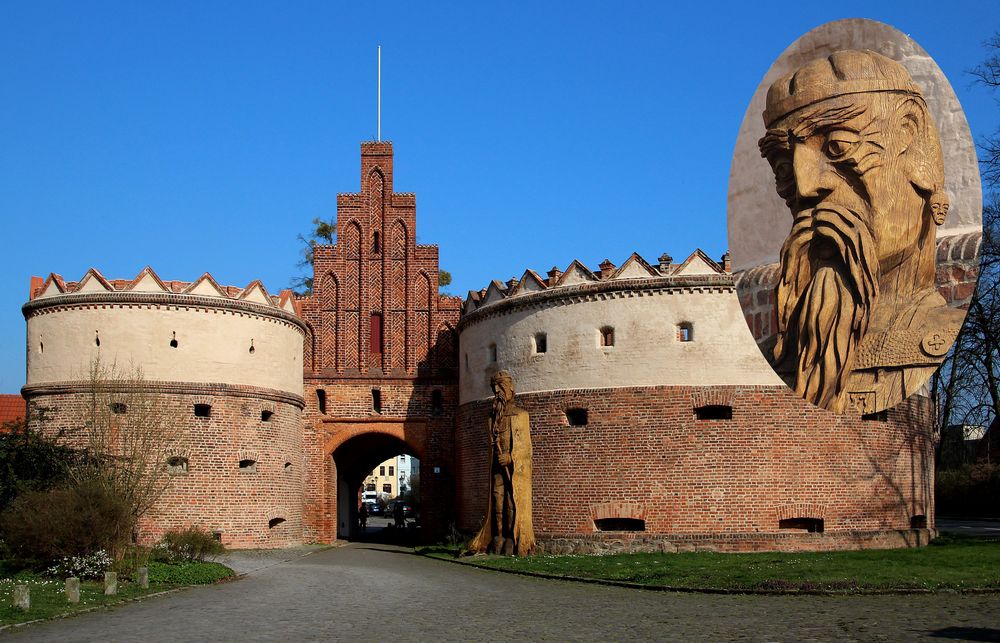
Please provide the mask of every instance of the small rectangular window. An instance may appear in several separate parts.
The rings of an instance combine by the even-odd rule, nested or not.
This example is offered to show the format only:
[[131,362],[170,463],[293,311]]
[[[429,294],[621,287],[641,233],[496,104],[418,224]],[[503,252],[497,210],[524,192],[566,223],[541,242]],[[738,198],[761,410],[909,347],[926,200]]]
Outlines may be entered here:
[[603,347],[611,347],[615,345],[614,330],[612,327],[607,326],[600,329],[600,345]]
[[385,466],[380,466],[380,471],[379,475],[381,476],[385,476],[386,474],[385,470]]
[[366,491],[373,492],[376,490],[376,485],[373,483],[367,483],[365,489]]
[[273,411],[265,409],[261,411],[261,421],[266,422],[270,421],[273,415]]
[[123,402],[114,402],[110,404],[111,413],[118,414],[125,414],[127,411],[127,404]]
[[394,468],[393,466],[389,466],[388,476],[393,476],[394,474]]
[[375,413],[381,414],[383,409],[382,404],[382,400],[381,391],[378,389],[372,389],[371,393],[372,397],[372,408]]
[[779,521],[779,529],[797,530],[804,531],[811,533],[822,533],[824,530],[824,520],[821,518],[799,517],[793,518],[783,519]]
[[392,492],[392,488],[391,484],[387,483],[383,484],[383,488],[382,489],[384,493],[387,493],[391,494]]
[[862,421],[873,421],[886,422],[888,419],[888,414],[887,410],[882,410],[876,412],[862,415]]
[[682,323],[677,326],[677,339],[681,342],[688,342],[693,341],[693,326],[689,323]]
[[199,417],[207,418],[211,416],[211,411],[212,407],[208,404],[194,404],[194,416]]
[[695,409],[696,416],[698,420],[732,420],[732,407],[727,405],[706,405]]
[[325,390],[321,389],[317,389],[316,392],[317,403],[318,409],[321,414],[326,414],[326,395]]
[[497,348],[496,344],[490,344],[488,350],[488,357],[489,363],[496,363],[497,359]]
[[547,335],[544,333],[537,333],[534,337],[535,352],[538,354],[542,354],[547,352]]
[[568,423],[571,426],[586,426],[588,423],[588,413],[587,409],[581,408],[572,408],[565,411],[565,412]]

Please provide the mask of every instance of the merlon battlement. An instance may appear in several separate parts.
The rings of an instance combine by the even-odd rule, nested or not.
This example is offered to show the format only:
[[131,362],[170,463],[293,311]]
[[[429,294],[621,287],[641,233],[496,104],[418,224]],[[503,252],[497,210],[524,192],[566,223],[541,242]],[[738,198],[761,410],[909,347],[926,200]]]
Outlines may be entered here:
[[715,275],[732,273],[728,253],[724,254],[720,262],[713,261],[701,249],[697,249],[681,263],[673,263],[673,259],[667,252],[660,256],[657,264],[651,264],[637,253],[633,253],[619,267],[607,259],[600,263],[597,270],[592,271],[575,258],[564,271],[554,266],[546,274],[544,278],[534,270],[527,269],[520,278],[511,278],[505,283],[495,279],[485,288],[478,291],[469,291],[463,306],[463,314],[468,314],[478,309],[513,297],[560,288],[604,281],[654,279],[668,277],[687,277],[699,275]]
[[65,281],[61,275],[51,272],[47,278],[32,276],[30,281],[29,300],[33,300],[72,294],[109,292],[162,293],[216,297],[228,300],[239,300],[281,309],[294,315],[299,315],[293,292],[289,289],[282,290],[278,295],[270,295],[259,280],[252,281],[246,287],[222,286],[207,272],[193,282],[172,280],[164,281],[147,265],[134,279],[106,279],[96,268],[91,268],[77,281]]

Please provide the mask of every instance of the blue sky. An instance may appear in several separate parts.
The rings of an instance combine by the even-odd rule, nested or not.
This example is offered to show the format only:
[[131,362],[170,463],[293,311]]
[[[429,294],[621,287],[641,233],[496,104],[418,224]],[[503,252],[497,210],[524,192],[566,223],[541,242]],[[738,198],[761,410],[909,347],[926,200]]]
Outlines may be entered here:
[[606,257],[619,264],[634,250],[653,262],[664,250],[681,259],[698,246],[715,258],[726,250],[726,195],[731,153],[747,103],[770,64],[796,37],[829,20],[859,16],[884,21],[913,36],[936,60],[952,82],[977,138],[1000,125],[997,103],[963,72],[984,58],[982,42],[1000,27],[1000,1],[907,2],[798,2],[785,13],[757,10],[762,3],[493,3],[169,2],[5,2],[0,7],[0,224],[5,245],[0,277],[0,392],[16,392],[24,383],[24,304],[30,276],[56,272],[74,281],[93,265],[109,278],[131,278],[148,263],[165,279],[193,280],[207,270],[221,283],[242,286],[259,277],[273,294],[297,276],[298,240],[313,218],[335,216],[335,195],[359,189],[359,142],[375,138],[376,44],[383,47],[383,138],[395,144],[395,191],[417,192],[418,241],[440,245],[441,266],[454,274],[453,294],[521,274],[526,266],[542,271],[578,259],[593,267]]

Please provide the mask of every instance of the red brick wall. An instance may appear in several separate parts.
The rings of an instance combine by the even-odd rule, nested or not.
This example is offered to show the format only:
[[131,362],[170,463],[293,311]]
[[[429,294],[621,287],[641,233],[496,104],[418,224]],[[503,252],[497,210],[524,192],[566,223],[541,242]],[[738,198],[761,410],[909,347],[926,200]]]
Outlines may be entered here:
[[[179,430],[180,445],[171,453],[188,458],[188,474],[171,476],[167,490],[142,522],[140,537],[143,543],[155,542],[167,529],[197,526],[213,532],[221,532],[223,544],[238,548],[265,548],[291,546],[302,542],[303,459],[301,454],[302,426],[300,406],[283,394],[270,396],[267,391],[245,387],[176,383],[150,383],[151,388],[165,391],[154,394],[163,413]],[[79,430],[87,416],[87,392],[25,391],[33,412],[39,408],[45,408],[45,422],[38,425],[51,435],[63,434],[70,443],[79,442]],[[211,403],[211,417],[194,417],[193,408],[195,403]],[[240,471],[239,463],[245,456],[256,460],[255,472]],[[267,422],[261,420],[263,408],[274,413]],[[268,521],[278,518],[286,520],[271,528]]]
[[[337,426],[370,424],[373,432],[393,421],[419,423],[427,428],[426,446],[420,457],[423,531],[429,539],[444,532],[451,516],[454,493],[453,439],[454,411],[457,398],[457,324],[462,300],[438,294],[438,247],[416,244],[416,200],[413,194],[393,192],[393,150],[390,142],[368,142],[361,145],[361,183],[359,192],[337,195],[337,244],[314,247],[314,288],[312,296],[299,300],[302,317],[309,327],[304,354],[306,399],[304,451],[307,462],[305,526],[307,540],[329,541],[337,537],[336,464],[329,447],[343,444],[336,434]],[[382,316],[382,352],[373,351],[370,323],[373,313]],[[440,413],[431,412],[431,390],[441,389],[445,405]],[[381,415],[373,412],[371,389],[381,390],[383,407]],[[326,414],[318,412],[315,389],[327,391]],[[408,443],[411,454],[419,450]]]
[[[536,536],[544,540],[601,541],[665,536],[669,546],[704,545],[726,549],[831,548],[905,544],[917,537],[909,531],[911,515],[926,515],[932,528],[933,449],[931,404],[925,399],[912,399],[888,412],[887,422],[840,416],[810,406],[783,387],[671,387],[600,389],[517,395],[517,403],[530,413],[534,454],[533,515]],[[456,435],[457,477],[463,482],[458,502],[458,526],[467,532],[479,528],[486,504],[488,443],[485,435],[488,400],[462,405]],[[645,534],[595,533],[594,518],[627,517],[645,519]],[[825,531],[819,535],[779,529],[779,519],[798,517],[823,518]],[[732,405],[733,420],[697,420],[694,406],[721,401]],[[571,428],[566,421],[565,408],[587,408],[588,426]]]

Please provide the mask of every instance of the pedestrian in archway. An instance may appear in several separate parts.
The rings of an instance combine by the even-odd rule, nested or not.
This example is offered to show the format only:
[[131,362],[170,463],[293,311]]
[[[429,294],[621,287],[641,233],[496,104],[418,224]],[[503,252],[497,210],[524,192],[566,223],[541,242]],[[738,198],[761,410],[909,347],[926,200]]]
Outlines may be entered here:
[[361,529],[364,530],[366,529],[369,512],[368,513],[367,503],[363,502],[360,507],[359,512],[359,520]]
[[396,502],[393,510],[394,526],[401,529],[405,528],[405,524],[404,503],[400,502]]

